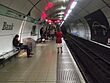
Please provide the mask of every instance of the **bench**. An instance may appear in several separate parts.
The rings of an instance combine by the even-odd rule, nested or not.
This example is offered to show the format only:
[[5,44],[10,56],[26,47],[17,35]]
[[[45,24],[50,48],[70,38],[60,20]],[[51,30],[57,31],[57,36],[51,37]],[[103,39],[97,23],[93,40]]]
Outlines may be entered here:
[[14,49],[10,51],[0,55],[0,65],[3,65],[4,67],[5,63],[3,63],[7,60],[11,58],[17,54],[18,54],[19,50],[15,49]]

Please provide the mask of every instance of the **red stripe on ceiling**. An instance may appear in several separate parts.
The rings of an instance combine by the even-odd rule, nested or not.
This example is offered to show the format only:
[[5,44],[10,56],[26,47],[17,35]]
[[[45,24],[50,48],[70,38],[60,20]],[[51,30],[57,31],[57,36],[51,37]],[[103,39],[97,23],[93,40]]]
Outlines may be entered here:
[[41,16],[43,20],[44,19],[47,17],[47,14],[44,12],[43,11]]
[[[47,17],[46,11],[53,7],[54,5],[54,3],[52,2],[48,2],[48,3],[45,7],[43,12],[42,10],[41,18],[44,19]],[[46,0],[46,1],[47,1],[48,0]]]
[[45,7],[45,11],[53,7],[54,5],[54,3],[52,2],[48,2],[48,3]]

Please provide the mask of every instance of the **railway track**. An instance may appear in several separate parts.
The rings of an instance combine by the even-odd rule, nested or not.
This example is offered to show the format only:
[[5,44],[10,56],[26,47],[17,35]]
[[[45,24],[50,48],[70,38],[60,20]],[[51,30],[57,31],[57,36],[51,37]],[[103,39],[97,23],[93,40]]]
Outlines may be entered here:
[[65,38],[66,38],[66,40],[67,44],[70,49],[71,52],[76,54],[74,55],[76,56],[73,56],[76,60],[79,65],[80,68],[83,73],[84,76],[88,83],[110,83],[110,61],[107,60],[103,57],[99,55],[102,53],[97,53],[97,50],[99,50],[98,48],[95,52],[92,47],[91,49],[89,45],[89,47],[85,44],[84,43],[77,40],[70,34],[67,34]]

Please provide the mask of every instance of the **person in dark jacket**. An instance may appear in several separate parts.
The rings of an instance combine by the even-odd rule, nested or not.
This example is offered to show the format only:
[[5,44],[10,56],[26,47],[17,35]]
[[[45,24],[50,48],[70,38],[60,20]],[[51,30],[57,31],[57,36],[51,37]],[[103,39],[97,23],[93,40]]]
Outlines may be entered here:
[[43,32],[43,27],[41,27],[40,31],[41,41],[42,43],[43,36],[44,30]]
[[30,54],[30,48],[29,50],[28,45],[24,45],[21,43],[20,43],[19,39],[18,41],[19,35],[17,33],[13,39],[13,45],[16,49],[20,50],[21,49],[25,49],[27,52],[27,58],[31,57]]
[[19,39],[18,41],[19,35],[17,33],[13,39],[13,45],[16,49],[20,49],[20,44]]

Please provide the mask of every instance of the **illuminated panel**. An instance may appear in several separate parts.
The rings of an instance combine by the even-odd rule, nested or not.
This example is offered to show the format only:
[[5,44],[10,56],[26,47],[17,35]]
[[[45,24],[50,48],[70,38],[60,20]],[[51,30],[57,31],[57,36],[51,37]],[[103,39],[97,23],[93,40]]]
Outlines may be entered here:
[[53,22],[51,21],[53,20],[48,20],[49,23]]
[[42,12],[42,16],[41,14],[42,19],[45,19],[47,15],[45,12]]
[[54,3],[50,2],[49,1],[45,8],[45,11],[53,7],[54,5]]
[[54,5],[54,3],[52,2],[48,2],[48,4],[46,5],[44,10],[41,15],[41,18],[44,19],[47,17],[46,11],[53,7]]
[[60,11],[62,12],[57,13],[60,14],[64,14],[64,12]]
[[74,1],[72,0],[70,0],[70,1],[66,9],[64,16],[66,16],[67,13],[70,7],[72,2]]

